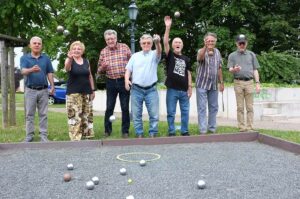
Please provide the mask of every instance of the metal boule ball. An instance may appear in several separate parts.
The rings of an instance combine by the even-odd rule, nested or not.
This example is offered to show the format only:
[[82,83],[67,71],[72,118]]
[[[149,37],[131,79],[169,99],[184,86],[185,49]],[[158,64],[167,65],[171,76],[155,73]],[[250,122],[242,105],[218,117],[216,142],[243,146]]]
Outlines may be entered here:
[[120,171],[121,176],[122,175],[126,175],[126,169],[125,168],[121,168]]
[[57,28],[57,32],[59,33],[63,33],[64,31],[64,27],[60,25],[58,25]]
[[145,166],[146,165],[146,161],[144,160],[140,160],[139,164],[141,165],[139,166]]
[[73,164],[68,164],[67,167],[68,170],[73,170],[74,168]]
[[178,11],[177,10],[174,14],[175,17],[178,18],[180,17],[180,12]]
[[65,173],[63,176],[63,180],[66,182],[72,181],[71,180],[72,177],[70,173]]
[[199,180],[197,184],[198,188],[200,189],[204,189],[206,186],[206,184],[204,180]]
[[94,182],[93,181],[89,181],[87,182],[86,183],[86,188],[89,190],[93,190],[95,185],[94,186]]
[[96,185],[100,184],[99,183],[99,178],[96,176],[92,178],[93,183]]
[[64,36],[67,36],[71,33],[67,30],[64,30],[63,33]]
[[209,50],[208,53],[209,56],[213,56],[214,55],[214,51],[213,50]]
[[153,38],[153,42],[155,43],[159,41],[159,36],[158,35],[154,35]]
[[134,199],[134,196],[132,195],[130,195],[125,198],[127,199]]
[[114,122],[116,119],[117,118],[113,115],[112,114],[109,118],[109,119],[110,122]]

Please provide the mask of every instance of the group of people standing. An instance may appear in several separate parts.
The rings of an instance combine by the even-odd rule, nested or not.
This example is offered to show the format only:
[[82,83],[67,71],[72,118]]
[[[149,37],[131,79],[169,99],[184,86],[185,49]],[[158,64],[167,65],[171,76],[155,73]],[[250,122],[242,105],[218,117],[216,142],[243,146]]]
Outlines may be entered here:
[[[130,125],[129,102],[131,102],[131,113],[136,137],[141,138],[145,136],[142,117],[144,101],[149,115],[149,137],[156,137],[158,133],[159,111],[159,97],[157,89],[157,69],[164,50],[166,62],[166,80],[165,84],[167,88],[166,105],[167,109],[168,135],[175,136],[175,118],[177,101],[179,104],[181,115],[181,136],[189,136],[189,113],[190,107],[189,100],[192,95],[191,59],[182,54],[183,42],[179,37],[174,38],[170,48],[169,35],[171,30],[172,20],[168,15],[164,18],[165,30],[163,41],[164,49],[162,49],[160,36],[146,34],[142,35],[139,42],[142,50],[131,55],[131,51],[126,44],[117,42],[117,32],[109,29],[104,32],[104,38],[107,45],[100,53],[98,64],[98,73],[105,73],[107,78],[106,85],[106,107],[104,123],[104,134],[107,138],[112,132],[112,124],[109,118],[113,115],[117,97],[119,96],[122,113],[122,125],[121,130],[123,138],[128,138]],[[67,99],[66,104],[68,116],[69,136],[71,140],[80,140],[84,137],[89,138],[94,137],[93,126],[92,102],[95,97],[95,87],[89,62],[83,56],[85,48],[83,42],[77,41],[71,44],[65,63],[65,69],[68,73],[69,77],[67,85]],[[217,35],[213,33],[207,33],[204,37],[204,45],[197,53],[197,73],[195,85],[196,89],[199,134],[215,133],[217,129],[216,120],[218,109],[218,91],[223,92],[224,86],[222,71],[222,59],[220,51],[216,47]],[[47,141],[47,116],[48,86],[47,77],[51,87],[50,94],[54,93],[53,70],[50,60],[46,55],[41,53],[42,41],[39,37],[33,37],[30,41],[31,53],[22,57],[21,62],[22,73],[27,76],[25,93],[26,101],[26,135],[25,142],[31,142],[34,134],[34,114],[37,106],[40,118],[40,125],[41,141]],[[245,35],[239,35],[236,39],[237,50],[229,55],[227,67],[234,76],[234,89],[236,94],[238,126],[241,131],[253,130],[253,78],[256,83],[256,92],[259,93],[260,89],[258,70],[259,65],[254,53],[246,49],[248,40]],[[247,112],[247,123],[244,122],[244,113],[245,103]],[[154,43],[156,50],[151,50]]]

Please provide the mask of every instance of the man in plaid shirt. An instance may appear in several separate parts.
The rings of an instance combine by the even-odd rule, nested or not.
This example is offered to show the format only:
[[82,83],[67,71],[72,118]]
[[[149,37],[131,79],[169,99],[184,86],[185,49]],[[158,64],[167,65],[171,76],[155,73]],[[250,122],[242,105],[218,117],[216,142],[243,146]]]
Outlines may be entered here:
[[113,30],[107,30],[104,32],[104,36],[107,46],[103,49],[101,51],[98,63],[98,73],[105,73],[107,77],[106,86],[106,96],[107,94],[105,117],[104,123],[105,129],[105,137],[110,136],[112,129],[112,124],[108,117],[113,115],[116,99],[119,93],[120,104],[122,111],[122,137],[127,139],[130,125],[129,108],[129,104],[130,92],[125,89],[124,77],[125,73],[125,67],[127,63],[131,56],[131,52],[129,48],[126,44],[120,43],[117,42],[117,32]]

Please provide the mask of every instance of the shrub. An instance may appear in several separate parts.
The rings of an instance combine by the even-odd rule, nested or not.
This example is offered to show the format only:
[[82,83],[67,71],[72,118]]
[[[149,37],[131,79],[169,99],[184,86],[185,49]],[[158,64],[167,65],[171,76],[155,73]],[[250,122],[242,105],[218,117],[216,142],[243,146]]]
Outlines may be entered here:
[[300,83],[300,59],[288,54],[284,53],[270,52],[271,53],[262,52],[261,55],[257,56],[261,68],[259,69],[260,77],[261,82],[276,83]]

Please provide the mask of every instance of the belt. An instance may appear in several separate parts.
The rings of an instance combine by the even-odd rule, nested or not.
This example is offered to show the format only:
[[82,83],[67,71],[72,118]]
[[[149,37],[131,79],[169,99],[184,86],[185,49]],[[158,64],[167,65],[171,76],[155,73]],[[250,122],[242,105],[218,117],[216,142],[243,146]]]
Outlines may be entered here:
[[253,79],[254,78],[233,78],[236,80],[249,81]]
[[29,88],[35,90],[42,90],[47,88],[49,87],[45,85],[43,86],[26,86]]
[[120,81],[124,81],[124,77],[120,77],[122,78],[110,79],[112,78],[107,78],[107,80],[112,81],[119,82]]
[[152,85],[144,87],[137,84],[132,84],[135,86],[139,88],[144,89],[146,90],[151,88],[156,85],[156,82],[152,84]]

